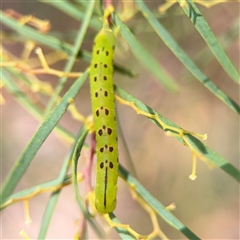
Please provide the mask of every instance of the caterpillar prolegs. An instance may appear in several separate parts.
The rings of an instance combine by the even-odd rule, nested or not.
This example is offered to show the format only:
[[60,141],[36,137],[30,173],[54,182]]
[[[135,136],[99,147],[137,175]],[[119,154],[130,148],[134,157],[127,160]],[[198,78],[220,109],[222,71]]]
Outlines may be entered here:
[[95,206],[100,213],[107,213],[111,212],[115,209],[116,205],[117,180],[118,176],[118,145],[116,124],[115,105],[115,99],[113,85],[113,68],[114,52],[116,41],[115,35],[109,27],[105,24],[94,40],[94,44],[92,56],[92,60],[90,70],[90,83],[91,89],[92,109],[94,117],[94,128],[96,133],[97,149],[97,165],[96,178],[95,197],[96,195]]

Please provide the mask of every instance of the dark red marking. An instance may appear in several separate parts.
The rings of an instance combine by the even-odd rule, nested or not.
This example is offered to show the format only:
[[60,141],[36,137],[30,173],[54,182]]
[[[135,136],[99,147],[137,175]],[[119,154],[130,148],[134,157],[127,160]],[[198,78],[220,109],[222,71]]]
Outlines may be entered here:
[[110,134],[111,136],[112,131],[111,127],[110,129],[109,127],[107,131],[109,136]]
[[98,132],[101,137],[103,133],[102,129],[101,128]]
[[111,169],[115,166],[114,165],[110,160],[109,166]]

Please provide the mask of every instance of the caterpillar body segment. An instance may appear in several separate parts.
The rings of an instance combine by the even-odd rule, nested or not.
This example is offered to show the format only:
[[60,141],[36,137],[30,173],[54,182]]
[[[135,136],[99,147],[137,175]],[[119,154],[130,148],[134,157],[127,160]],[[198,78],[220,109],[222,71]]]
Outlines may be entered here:
[[95,206],[100,213],[107,213],[111,212],[115,209],[116,205],[117,180],[118,176],[118,147],[115,110],[115,99],[113,85],[113,68],[114,52],[116,41],[115,34],[105,25],[96,37],[94,41],[92,60],[90,70],[90,80],[92,104],[92,109],[94,117],[94,128],[96,133],[97,149],[97,167],[96,176],[95,197],[96,195]]

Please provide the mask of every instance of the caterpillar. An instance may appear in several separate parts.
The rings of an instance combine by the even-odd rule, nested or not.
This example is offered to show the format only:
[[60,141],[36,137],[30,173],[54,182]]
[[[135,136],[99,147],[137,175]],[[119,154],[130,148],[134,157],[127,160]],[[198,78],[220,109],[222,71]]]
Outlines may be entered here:
[[116,41],[115,35],[109,27],[107,23],[105,23],[102,29],[95,38],[93,47],[92,60],[90,68],[90,84],[92,105],[92,109],[94,117],[94,128],[96,133],[97,151],[96,183],[95,190],[95,205],[97,210],[101,213],[107,213],[111,212],[115,209],[116,205],[117,180],[118,178],[118,144],[116,124],[115,104],[115,100],[113,84],[113,68],[114,52]]

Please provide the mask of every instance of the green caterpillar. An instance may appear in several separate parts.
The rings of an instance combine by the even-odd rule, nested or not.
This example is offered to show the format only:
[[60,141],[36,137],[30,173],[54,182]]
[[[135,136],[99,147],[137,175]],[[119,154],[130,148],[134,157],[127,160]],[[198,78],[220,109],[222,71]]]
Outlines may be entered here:
[[97,165],[96,178],[95,197],[96,195],[95,206],[100,213],[107,213],[111,212],[115,209],[116,205],[117,180],[118,176],[118,144],[116,124],[115,105],[115,99],[113,85],[113,68],[114,52],[116,41],[115,35],[109,27],[105,24],[102,29],[95,38],[94,43],[91,66],[90,69],[90,83],[91,89],[92,109],[94,116],[94,128],[96,133],[97,149]]

